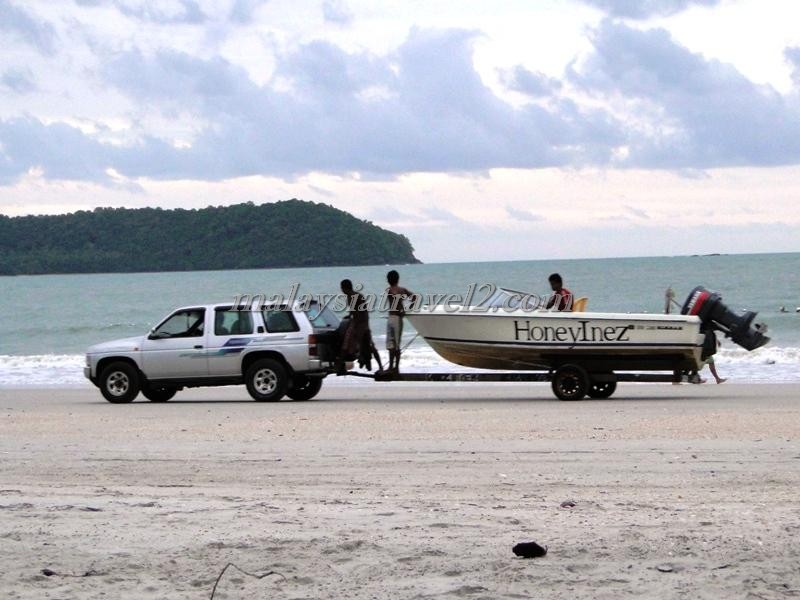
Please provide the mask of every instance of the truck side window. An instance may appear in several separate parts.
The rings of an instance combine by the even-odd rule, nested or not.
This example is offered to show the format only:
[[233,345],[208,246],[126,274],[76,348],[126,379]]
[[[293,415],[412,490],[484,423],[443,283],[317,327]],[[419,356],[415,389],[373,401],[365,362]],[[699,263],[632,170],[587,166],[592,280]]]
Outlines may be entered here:
[[264,319],[268,333],[283,333],[300,331],[292,313],[288,310],[272,309],[264,309]]
[[203,336],[205,312],[205,309],[189,309],[175,312],[154,331],[157,337],[164,338],[199,337]]
[[216,336],[233,335],[241,335],[252,334],[253,330],[253,320],[251,312],[247,311],[239,311],[222,309],[215,311],[215,323],[214,332]]

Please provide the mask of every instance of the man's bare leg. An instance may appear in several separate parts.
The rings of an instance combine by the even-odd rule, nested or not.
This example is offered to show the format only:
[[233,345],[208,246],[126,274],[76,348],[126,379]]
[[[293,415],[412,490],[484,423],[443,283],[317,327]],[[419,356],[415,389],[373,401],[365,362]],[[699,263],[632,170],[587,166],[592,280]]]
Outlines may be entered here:
[[716,381],[717,384],[721,384],[728,380],[725,378],[720,377],[717,371],[714,363],[710,363],[709,368]]

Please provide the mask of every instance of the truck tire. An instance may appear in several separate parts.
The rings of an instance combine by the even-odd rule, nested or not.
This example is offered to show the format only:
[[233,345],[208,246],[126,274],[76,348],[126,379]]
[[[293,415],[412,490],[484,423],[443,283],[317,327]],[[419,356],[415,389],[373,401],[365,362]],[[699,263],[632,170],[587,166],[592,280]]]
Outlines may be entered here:
[[293,378],[292,387],[287,391],[287,395],[292,399],[298,401],[305,401],[310,400],[318,394],[322,386],[322,377],[314,377],[301,376]]
[[143,385],[141,391],[146,398],[152,402],[166,402],[175,396],[177,392],[177,388],[170,386],[165,386],[153,385],[147,384],[149,385]]
[[567,364],[557,368],[553,377],[551,385],[554,393],[560,400],[569,401],[575,401],[583,399],[587,392],[589,387],[589,376],[585,369],[579,365]]
[[111,403],[128,403],[133,401],[140,391],[140,380],[138,371],[134,366],[127,362],[120,361],[112,363],[103,369],[98,380],[100,390],[105,399]]
[[288,384],[288,379],[286,368],[278,361],[269,357],[255,361],[247,370],[245,376],[245,381],[247,389],[252,398],[257,401],[268,402],[278,401],[285,395]]
[[607,382],[592,382],[589,386],[587,393],[588,396],[594,399],[605,399],[611,397],[616,390],[617,384],[614,380]]

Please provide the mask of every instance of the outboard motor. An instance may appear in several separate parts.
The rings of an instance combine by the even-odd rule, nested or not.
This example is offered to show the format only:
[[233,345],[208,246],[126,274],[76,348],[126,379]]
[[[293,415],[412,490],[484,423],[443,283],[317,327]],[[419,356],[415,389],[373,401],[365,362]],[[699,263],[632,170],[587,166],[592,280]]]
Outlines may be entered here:
[[770,338],[766,336],[767,326],[763,324],[751,325],[758,313],[751,311],[742,311],[737,313],[728,308],[722,301],[722,297],[718,294],[707,290],[703,286],[698,286],[690,293],[681,310],[682,315],[695,315],[700,318],[705,328],[719,330],[736,343],[749,351],[756,349],[768,343]]

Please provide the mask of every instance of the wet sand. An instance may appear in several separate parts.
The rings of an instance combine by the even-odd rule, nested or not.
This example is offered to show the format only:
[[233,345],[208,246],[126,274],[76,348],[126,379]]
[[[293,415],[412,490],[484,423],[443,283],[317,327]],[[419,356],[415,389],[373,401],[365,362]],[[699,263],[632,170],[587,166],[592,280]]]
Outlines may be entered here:
[[[215,599],[286,598],[800,598],[800,385],[623,385],[612,400],[565,403],[553,399],[547,387],[514,384],[342,385],[327,386],[317,401],[262,404],[250,401],[243,387],[184,391],[167,404],[108,405],[94,389],[0,390],[0,597],[80,599],[209,598],[217,576],[229,561],[254,574],[277,572],[260,580],[229,569],[219,583]],[[516,559],[511,546],[529,539],[550,547],[546,558]]]

